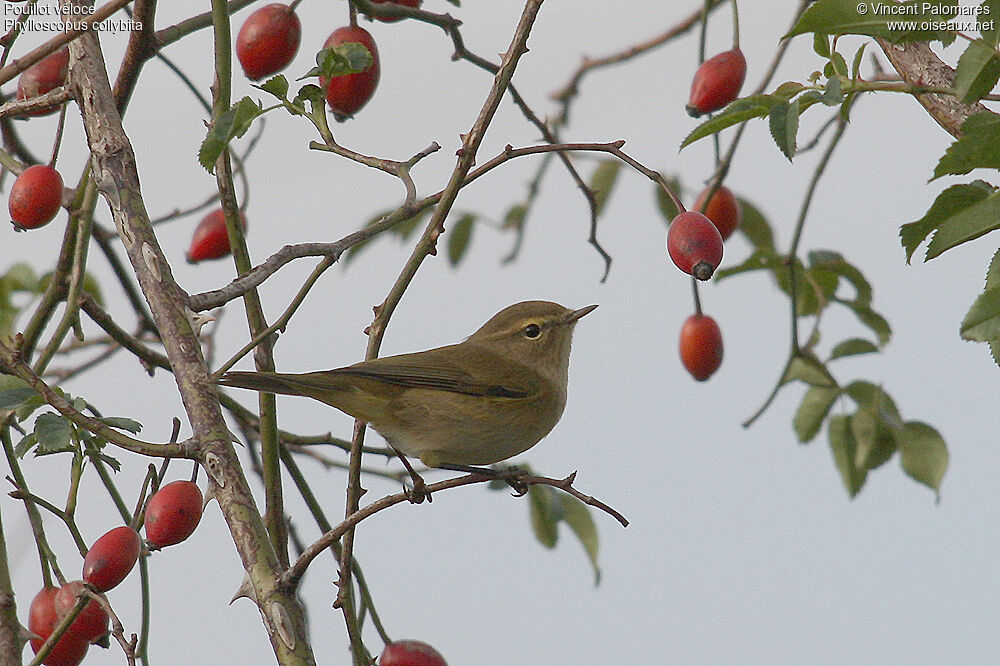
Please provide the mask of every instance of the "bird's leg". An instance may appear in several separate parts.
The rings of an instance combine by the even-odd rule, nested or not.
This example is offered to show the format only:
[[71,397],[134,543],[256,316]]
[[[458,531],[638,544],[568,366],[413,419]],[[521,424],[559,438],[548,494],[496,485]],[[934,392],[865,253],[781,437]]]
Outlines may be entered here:
[[413,487],[407,490],[411,503],[422,503],[426,497],[428,503],[432,501],[431,493],[427,490],[425,480],[417,473],[404,454],[394,447],[390,446],[409,474],[413,483]]

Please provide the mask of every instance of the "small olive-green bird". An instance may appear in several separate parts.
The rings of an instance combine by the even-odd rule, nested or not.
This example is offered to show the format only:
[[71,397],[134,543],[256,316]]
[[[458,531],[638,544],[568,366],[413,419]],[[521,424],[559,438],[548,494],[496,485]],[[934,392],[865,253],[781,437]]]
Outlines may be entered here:
[[311,397],[372,425],[397,452],[419,458],[426,466],[458,468],[493,464],[527,451],[553,429],[563,413],[566,402],[571,338],[576,322],[598,306],[592,305],[575,311],[547,301],[525,301],[503,309],[461,343],[420,352],[373,359],[337,369],[299,374],[264,372],[227,372],[217,383],[267,392]]

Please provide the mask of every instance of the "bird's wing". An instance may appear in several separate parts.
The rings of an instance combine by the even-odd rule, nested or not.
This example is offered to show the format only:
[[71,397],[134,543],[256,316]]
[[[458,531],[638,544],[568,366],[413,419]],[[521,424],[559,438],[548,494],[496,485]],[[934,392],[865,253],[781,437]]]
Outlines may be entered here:
[[472,395],[512,398],[523,398],[534,394],[536,387],[522,378],[518,380],[498,370],[502,365],[496,357],[489,352],[472,348],[462,349],[460,365],[454,359],[454,349],[446,347],[417,353],[379,358],[328,372],[332,374],[364,377],[404,387],[432,389]]

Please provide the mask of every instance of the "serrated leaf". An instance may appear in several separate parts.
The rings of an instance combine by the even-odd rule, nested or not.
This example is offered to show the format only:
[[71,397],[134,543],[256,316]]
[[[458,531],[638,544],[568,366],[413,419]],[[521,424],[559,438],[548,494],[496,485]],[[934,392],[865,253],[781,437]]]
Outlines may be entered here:
[[616,159],[601,160],[592,175],[589,187],[594,197],[596,208],[596,214],[600,215],[614,186],[620,171],[621,162]]
[[987,289],[978,296],[964,317],[960,327],[960,334],[963,339],[984,342],[991,342],[1000,340],[1000,285]]
[[970,43],[960,57],[955,72],[954,94],[962,104],[974,104],[990,93],[1000,77],[1000,56],[994,47],[982,40],[975,40]]
[[48,412],[38,416],[34,425],[33,433],[38,443],[38,453],[41,454],[72,450],[71,442],[72,426],[68,420],[61,415],[52,412]]
[[846,61],[842,55],[839,52],[833,51],[830,57],[830,64],[832,68],[832,74],[827,75],[832,79],[839,77],[847,77],[848,71]]
[[830,374],[825,365],[809,352],[801,352],[792,359],[781,383],[787,383],[793,381],[801,381],[811,386],[818,386],[836,388],[836,382]]
[[952,248],[1000,228],[1000,194],[993,192],[984,199],[964,208],[955,214],[941,221],[927,247],[926,260],[932,259]]
[[879,351],[879,347],[867,339],[859,338],[851,338],[838,343],[831,352],[830,360],[846,357],[860,355]]
[[250,127],[254,119],[263,113],[263,109],[260,104],[249,97],[245,97],[218,116],[210,129],[199,150],[199,162],[210,174],[214,172],[216,162],[231,140],[242,137]]
[[572,495],[561,493],[559,497],[561,504],[563,519],[581,543],[594,571],[595,585],[599,584],[601,576],[598,560],[599,540],[595,523],[588,506]]
[[798,99],[772,106],[768,116],[769,128],[772,137],[781,152],[791,161],[795,155],[797,143],[799,108]]
[[899,233],[902,244],[906,252],[906,260],[909,264],[914,252],[930,233],[946,220],[971,206],[983,201],[994,193],[994,188],[988,183],[978,180],[971,183],[954,185],[946,189],[939,194],[925,215],[917,221],[902,225]]
[[452,227],[448,236],[447,251],[448,259],[452,266],[456,266],[463,256],[469,244],[474,224],[476,217],[472,214],[463,214]]
[[[901,3],[891,1],[858,3],[857,0],[818,0],[803,12],[794,26],[784,37],[785,39],[801,34],[816,32],[829,35],[856,34],[884,38],[894,42],[938,40],[948,46],[954,39],[954,35],[944,28],[944,18],[955,14],[940,7],[955,7],[957,0],[930,2],[923,0],[911,0]],[[904,30],[897,26],[890,29],[889,23],[898,21],[913,22],[915,29]],[[864,14],[858,11],[859,4],[863,4],[867,10]],[[922,24],[926,27],[920,30]]]
[[103,417],[96,419],[99,421],[112,428],[123,430],[136,434],[142,429],[142,424],[139,422],[133,419],[125,417]]
[[121,464],[119,460],[111,456],[107,455],[103,453],[98,454],[98,456],[101,461],[105,464],[109,466],[115,473],[120,472],[121,468]]
[[935,167],[933,179],[946,175],[960,175],[968,173],[977,168],[985,168],[996,169],[1000,168],[1000,117],[991,112],[983,112],[972,115],[963,122],[960,137],[950,145]]
[[911,421],[906,423],[898,437],[899,448],[901,455],[901,465],[906,474],[915,480],[931,488],[937,495],[942,480],[948,466],[949,456],[944,439],[931,425],[916,421]]
[[856,445],[850,427],[850,416],[840,414],[830,417],[828,429],[828,436],[835,464],[850,498],[854,498],[864,485],[868,470],[858,469],[855,465]]
[[289,83],[284,75],[279,74],[272,77],[262,84],[253,86],[272,95],[282,101],[287,101],[287,95],[289,88]]
[[316,66],[298,80],[320,76],[326,79],[360,72],[372,65],[373,61],[372,55],[363,44],[356,42],[349,42],[320,50],[316,55]]
[[856,51],[852,62],[851,75],[852,80],[857,80],[860,75],[860,69],[863,59],[864,53],[868,44],[866,41]]
[[530,486],[528,490],[530,519],[536,539],[547,548],[554,548],[558,540],[557,524],[560,518],[561,508],[557,498],[555,489],[548,486],[535,484]]
[[701,124],[685,137],[680,146],[681,149],[702,138],[719,132],[727,128],[754,118],[761,118],[767,116],[772,105],[778,103],[785,103],[783,99],[769,95],[758,95],[738,99],[731,103],[716,115]]
[[831,408],[840,394],[840,390],[832,387],[814,386],[807,390],[800,404],[793,420],[793,427],[800,443],[809,443],[819,431]]
[[[677,207],[672,200],[658,183],[654,183],[654,188],[657,205],[665,223],[669,225],[679,212]],[[674,193],[680,193],[682,190],[679,178],[674,176],[668,177],[664,176],[664,180]]]

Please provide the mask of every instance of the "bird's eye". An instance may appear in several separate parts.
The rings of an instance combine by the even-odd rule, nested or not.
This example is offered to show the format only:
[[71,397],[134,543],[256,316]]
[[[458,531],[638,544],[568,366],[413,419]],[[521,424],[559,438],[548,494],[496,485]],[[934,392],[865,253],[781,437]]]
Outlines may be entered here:
[[535,339],[539,337],[541,333],[541,329],[539,325],[532,323],[524,327],[523,332],[526,337],[530,339]]

